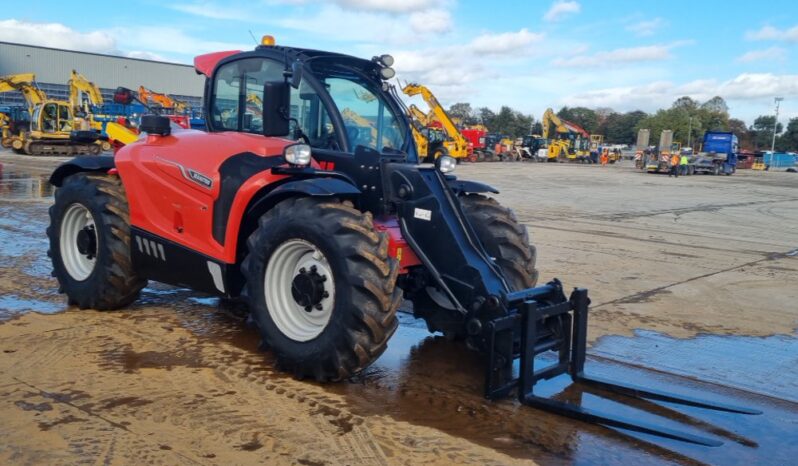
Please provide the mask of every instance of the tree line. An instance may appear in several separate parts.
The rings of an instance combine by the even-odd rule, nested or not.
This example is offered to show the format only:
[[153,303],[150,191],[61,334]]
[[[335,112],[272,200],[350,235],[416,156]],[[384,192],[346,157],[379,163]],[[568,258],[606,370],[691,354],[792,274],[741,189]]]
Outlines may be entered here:
[[[730,116],[728,106],[722,97],[716,96],[702,103],[686,96],[674,101],[670,108],[657,110],[653,115],[640,110],[625,112],[617,112],[609,108],[563,107],[556,113],[559,117],[579,125],[591,134],[602,134],[606,142],[616,144],[635,144],[638,130],[644,128],[651,130],[651,143],[656,144],[662,130],[669,129],[674,132],[673,140],[685,146],[698,147],[705,131],[731,131],[737,135],[742,149],[757,150],[770,150],[773,137],[775,117],[771,115],[759,115],[749,127],[741,120]],[[483,124],[489,131],[515,138],[530,134],[542,134],[542,124],[532,116],[518,111],[508,106],[502,106],[497,113],[486,107],[474,108],[468,103],[453,104],[449,109],[449,114],[467,125]],[[798,151],[798,118],[791,118],[785,128],[780,122],[776,127],[776,151]]]

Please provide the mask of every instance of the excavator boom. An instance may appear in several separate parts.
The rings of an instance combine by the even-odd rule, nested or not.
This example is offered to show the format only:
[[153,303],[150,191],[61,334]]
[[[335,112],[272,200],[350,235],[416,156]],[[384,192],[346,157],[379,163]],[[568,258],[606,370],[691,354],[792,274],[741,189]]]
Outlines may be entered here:
[[41,104],[47,100],[47,96],[35,83],[35,74],[31,73],[18,74],[0,77],[0,93],[18,91],[22,93],[28,105],[30,112],[36,106]]
[[91,105],[96,106],[102,106],[104,101],[99,87],[95,84],[76,71],[72,69],[71,77],[68,83],[70,91],[69,101],[74,110],[82,107],[81,93],[86,95]]
[[437,121],[441,126],[447,136],[452,142],[447,148],[450,156],[457,158],[468,157],[468,142],[465,137],[461,134],[454,122],[429,89],[425,86],[413,83],[409,83],[403,87],[402,92],[410,97],[420,95],[423,99],[430,109],[430,113],[426,115],[416,108],[417,114],[424,115],[425,120],[418,119],[413,109],[415,106],[411,104],[410,113],[410,117],[421,122],[423,126],[427,126],[431,121]]

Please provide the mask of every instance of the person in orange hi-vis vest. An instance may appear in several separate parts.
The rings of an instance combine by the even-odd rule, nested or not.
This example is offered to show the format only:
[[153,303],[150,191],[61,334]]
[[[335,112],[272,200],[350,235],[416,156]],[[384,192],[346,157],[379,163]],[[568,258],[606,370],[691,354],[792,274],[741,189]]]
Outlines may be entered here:
[[678,154],[674,154],[671,156],[670,163],[670,168],[669,177],[672,176],[678,177],[679,175],[679,171],[680,157]]

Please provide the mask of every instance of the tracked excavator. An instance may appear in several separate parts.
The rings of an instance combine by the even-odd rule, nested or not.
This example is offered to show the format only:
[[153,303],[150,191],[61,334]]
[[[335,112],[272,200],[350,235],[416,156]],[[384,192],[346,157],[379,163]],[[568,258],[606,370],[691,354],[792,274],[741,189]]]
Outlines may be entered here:
[[76,128],[72,102],[51,99],[36,85],[34,73],[26,73],[0,77],[0,92],[20,91],[26,101],[31,119],[29,128],[20,130],[3,139],[3,145],[12,148],[15,152],[31,155],[62,155],[85,154],[97,155],[103,150],[98,130]]
[[[69,93],[69,102],[73,112],[76,128],[82,131],[87,131],[94,130],[99,132],[103,131],[103,124],[99,121],[95,121],[94,116],[93,109],[102,106],[104,101],[100,88],[93,82],[89,80],[75,70],[72,70],[70,80],[68,81]],[[104,152],[111,149],[111,144],[106,140],[99,140],[98,143]]]
[[[80,308],[115,309],[131,305],[150,279],[225,297],[243,296],[267,348],[276,355],[279,367],[295,375],[323,381],[343,381],[363,371],[383,353],[398,325],[396,313],[403,299],[411,300],[415,317],[425,320],[430,330],[464,341],[461,351],[479,351],[484,357],[484,396],[497,400],[515,393],[520,403],[584,422],[707,446],[722,444],[712,435],[623,416],[631,407],[609,413],[541,395],[537,382],[563,375],[621,403],[625,397],[660,401],[735,413],[758,414],[747,408],[682,396],[588,374],[586,354],[590,300],[587,289],[577,288],[566,295],[566,287],[556,278],[539,285],[535,251],[524,225],[497,200],[498,190],[483,183],[457,178],[455,160],[443,154],[435,164],[419,164],[410,121],[391,83],[393,59],[385,54],[368,60],[336,53],[276,45],[268,35],[255,50],[218,52],[196,57],[195,68],[207,78],[205,101],[208,132],[174,128],[166,116],[144,115],[140,128],[147,135],[125,146],[112,157],[77,158],[56,168],[49,181],[57,187],[48,232],[54,275],[68,301]],[[263,101],[263,121],[246,118],[245,94],[254,89]],[[219,87],[240,96],[224,103],[234,111],[224,115],[217,101]],[[375,99],[352,106],[352,91],[370,93]],[[356,119],[343,113],[353,113],[369,125],[365,132],[350,130]]]

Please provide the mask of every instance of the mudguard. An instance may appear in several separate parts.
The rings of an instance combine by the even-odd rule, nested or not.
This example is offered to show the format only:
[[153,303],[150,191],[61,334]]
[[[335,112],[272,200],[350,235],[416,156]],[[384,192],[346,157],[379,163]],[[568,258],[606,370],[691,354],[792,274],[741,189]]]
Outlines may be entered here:
[[494,187],[484,183],[474,181],[454,179],[447,179],[449,187],[457,194],[475,193],[490,193],[499,194],[499,191]]
[[76,173],[83,172],[106,172],[115,167],[114,156],[93,156],[91,157],[76,157],[69,161],[62,164],[55,169],[49,180],[49,183],[57,187],[61,187],[63,180],[67,177]]
[[318,197],[343,196],[351,197],[361,194],[360,190],[350,183],[341,179],[326,177],[319,177],[287,182],[270,191],[253,205],[249,210],[258,210],[266,206],[271,206],[284,199],[296,195]]

